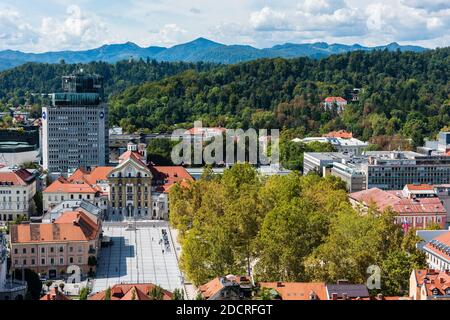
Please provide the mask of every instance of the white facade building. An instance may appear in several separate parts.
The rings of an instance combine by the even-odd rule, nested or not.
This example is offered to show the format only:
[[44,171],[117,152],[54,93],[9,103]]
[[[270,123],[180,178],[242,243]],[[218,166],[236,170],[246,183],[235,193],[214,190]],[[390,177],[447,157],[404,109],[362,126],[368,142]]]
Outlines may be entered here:
[[36,176],[27,170],[23,169],[11,168],[6,167],[0,169],[0,221],[14,221],[19,215],[24,215],[28,217],[31,212],[34,211],[33,202],[34,204],[33,198],[36,192]]

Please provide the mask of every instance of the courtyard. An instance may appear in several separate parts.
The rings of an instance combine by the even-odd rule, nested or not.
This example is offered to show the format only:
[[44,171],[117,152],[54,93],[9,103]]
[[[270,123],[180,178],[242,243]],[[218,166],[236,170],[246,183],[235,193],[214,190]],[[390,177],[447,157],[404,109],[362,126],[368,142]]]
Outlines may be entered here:
[[97,271],[96,276],[93,282],[93,293],[101,291],[120,283],[154,283],[170,291],[177,289],[184,289],[182,275],[179,269],[175,248],[169,228],[168,223],[164,221],[137,221],[131,229],[128,224],[124,222],[105,222],[103,225],[104,236],[109,237],[112,243],[107,247],[102,248],[98,261]]

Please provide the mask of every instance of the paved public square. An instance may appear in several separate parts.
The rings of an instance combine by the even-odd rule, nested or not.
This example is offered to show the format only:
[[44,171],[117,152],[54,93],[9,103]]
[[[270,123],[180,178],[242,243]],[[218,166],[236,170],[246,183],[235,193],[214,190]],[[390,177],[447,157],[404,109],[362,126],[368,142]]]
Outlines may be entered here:
[[[153,283],[158,285],[167,290],[172,291],[177,288],[184,289],[182,279],[172,238],[167,222],[162,221],[150,222],[152,221],[145,222],[141,221],[136,223],[136,230],[127,230],[127,224],[122,222],[104,222],[103,227],[104,235],[110,237],[113,244],[108,247],[102,248],[98,262],[97,274],[93,284],[93,292],[99,292],[120,283]],[[166,230],[169,245],[166,245],[163,240],[162,230]]]

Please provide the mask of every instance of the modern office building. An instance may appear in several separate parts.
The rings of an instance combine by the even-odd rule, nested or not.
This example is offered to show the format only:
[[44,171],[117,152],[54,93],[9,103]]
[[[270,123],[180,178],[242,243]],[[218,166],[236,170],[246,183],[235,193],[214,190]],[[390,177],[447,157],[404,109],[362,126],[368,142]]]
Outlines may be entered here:
[[69,171],[82,167],[87,169],[97,166],[105,166],[108,162],[108,108],[103,96],[103,80],[101,76],[85,74],[82,71],[62,78],[62,86],[63,92],[51,94],[51,104],[43,108],[42,117],[42,127],[43,167],[51,173],[58,173],[65,174]]
[[342,165],[352,170],[357,169],[363,171],[366,177],[366,189],[377,188],[384,190],[401,190],[406,184],[422,184],[441,185],[450,183],[450,157],[442,155],[425,155],[409,151],[397,151],[393,152],[376,151],[372,152],[365,152],[360,156],[336,152],[332,153],[304,153],[304,174],[311,172],[316,172],[322,175],[327,172],[323,169],[329,170],[334,166],[341,168],[333,171],[343,171]]

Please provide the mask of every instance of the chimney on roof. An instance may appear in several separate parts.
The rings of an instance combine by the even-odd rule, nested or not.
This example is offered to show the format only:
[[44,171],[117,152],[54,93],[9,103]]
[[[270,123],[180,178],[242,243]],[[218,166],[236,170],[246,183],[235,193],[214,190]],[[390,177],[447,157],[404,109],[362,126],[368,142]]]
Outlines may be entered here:
[[338,294],[336,293],[332,293],[331,298],[331,300],[338,300]]
[[342,296],[343,300],[348,300],[348,294],[346,293],[342,293]]

